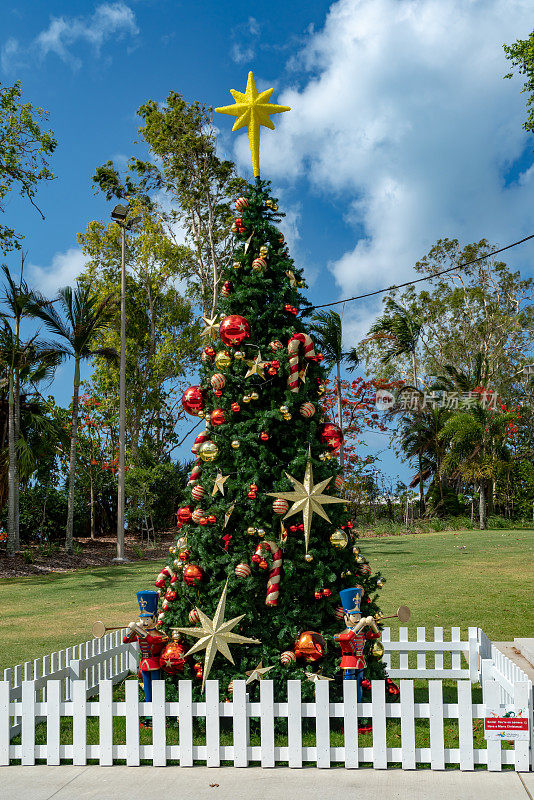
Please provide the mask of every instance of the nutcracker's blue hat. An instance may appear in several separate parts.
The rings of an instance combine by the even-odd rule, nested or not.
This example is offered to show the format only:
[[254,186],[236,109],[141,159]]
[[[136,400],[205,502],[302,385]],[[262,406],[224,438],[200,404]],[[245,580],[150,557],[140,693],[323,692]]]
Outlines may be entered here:
[[346,613],[360,613],[360,605],[364,590],[362,586],[356,585],[356,587],[344,589],[340,591],[340,598],[343,609]]
[[159,596],[157,592],[153,590],[142,590],[136,593],[140,609],[140,617],[151,617],[157,613],[158,599]]

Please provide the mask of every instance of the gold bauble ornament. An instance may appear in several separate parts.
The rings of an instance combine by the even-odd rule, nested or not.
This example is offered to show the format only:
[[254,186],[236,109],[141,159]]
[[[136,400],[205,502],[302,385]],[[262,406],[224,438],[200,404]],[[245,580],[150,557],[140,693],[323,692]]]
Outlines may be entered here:
[[179,559],[175,559],[173,562],[173,566],[176,570],[177,569],[182,565],[182,563]]
[[261,529],[257,529],[257,532],[258,536],[263,537],[265,536],[265,530],[260,528]]
[[279,410],[284,415],[289,413],[289,409],[287,405],[282,405]]
[[383,588],[384,585],[386,581],[386,579],[382,577],[381,577],[377,579],[377,588]]
[[256,392],[252,392],[250,396],[251,398],[251,400],[258,400],[259,398],[259,394]]
[[313,561],[313,555],[309,553],[306,553],[304,559],[305,557],[306,562],[310,563],[311,562]]
[[169,554],[174,555],[176,551],[176,548],[174,546],[170,546],[169,549]]
[[268,247],[264,245],[265,246],[261,246],[259,252],[260,257],[265,258],[268,256]]
[[215,358],[215,364],[218,368],[223,370],[228,368],[231,364],[231,356],[225,351],[219,351]]
[[343,549],[347,546],[349,539],[347,534],[344,530],[340,529],[336,529],[330,536],[330,543],[338,549]]
[[379,640],[375,640],[371,648],[371,652],[374,657],[380,659],[384,656],[385,649],[383,645]]
[[217,457],[219,453],[219,448],[214,442],[210,441],[206,441],[200,445],[199,452],[199,456],[203,461],[208,462],[213,462]]
[[245,356],[245,353],[242,351],[236,351],[234,354],[234,358],[238,360],[242,360]]
[[289,413],[284,415],[284,420],[286,421],[290,421],[292,419],[292,415]]
[[240,447],[240,443],[239,440],[233,440],[231,443],[231,447],[234,449],[238,449]]
[[243,402],[246,403],[250,403],[251,401],[251,396],[249,395],[244,395],[242,399]]
[[355,556],[359,555],[360,551],[360,550],[358,546],[353,546],[352,551]]
[[241,267],[241,263],[238,261],[234,261],[233,264],[233,268],[236,270],[240,268]]
[[256,532],[256,528],[252,526],[249,526],[247,529],[247,534],[252,535],[254,535]]

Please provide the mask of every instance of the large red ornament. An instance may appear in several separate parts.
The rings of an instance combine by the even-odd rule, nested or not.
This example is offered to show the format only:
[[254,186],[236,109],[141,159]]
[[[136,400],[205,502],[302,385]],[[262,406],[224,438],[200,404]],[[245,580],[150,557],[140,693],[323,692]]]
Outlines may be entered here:
[[325,641],[322,635],[313,631],[304,631],[299,637],[295,643],[294,648],[295,654],[297,658],[301,657],[306,661],[311,663],[316,662],[323,658],[325,653],[326,647]]
[[183,672],[186,662],[183,657],[186,651],[186,648],[178,642],[170,641],[160,654],[160,665],[162,670],[166,673],[171,675],[175,675]]
[[195,586],[203,580],[204,576],[204,572],[198,565],[194,564],[189,564],[184,568],[183,572],[183,576],[184,580],[188,586]]
[[199,386],[191,386],[183,392],[182,401],[183,408],[186,412],[192,415],[197,415],[200,410],[202,410],[204,403],[204,398],[203,393]]
[[332,452],[337,452],[343,443],[343,435],[339,426],[335,423],[327,422],[319,426],[318,433],[321,442]]
[[177,517],[181,523],[187,523],[191,521],[192,517],[192,511],[190,507],[186,506],[178,509],[177,513]]
[[227,420],[223,409],[218,408],[213,411],[210,416],[210,420],[212,425],[217,426],[224,424]]
[[250,325],[245,317],[238,315],[230,315],[221,321],[219,329],[219,335],[223,343],[227,345],[235,345],[239,344],[246,338],[250,337]]

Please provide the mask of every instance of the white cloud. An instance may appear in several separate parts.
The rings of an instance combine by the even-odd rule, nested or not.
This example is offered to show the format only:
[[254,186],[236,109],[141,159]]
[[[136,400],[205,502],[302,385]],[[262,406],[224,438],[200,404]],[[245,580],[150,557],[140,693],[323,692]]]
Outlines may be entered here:
[[235,27],[233,34],[234,41],[231,48],[231,56],[233,61],[239,64],[250,63],[254,57],[257,44],[261,29],[259,22],[254,17],[250,16],[247,21]]
[[[531,0],[340,0],[332,5],[321,31],[312,31],[293,65],[295,86],[273,97],[274,101],[292,106],[292,112],[276,117],[277,133],[262,132],[262,172],[280,181],[305,177],[324,197],[346,197],[346,223],[357,232],[356,244],[329,264],[343,297],[401,281],[411,274],[411,266],[441,237],[456,237],[465,242],[485,238],[504,245],[531,232],[534,185],[530,169],[511,185],[505,186],[505,174],[527,145],[523,126],[525,98],[519,80],[505,81],[501,77],[510,70],[501,45],[526,36],[532,27]],[[353,333],[363,331],[380,305],[380,299],[347,307],[347,322]],[[245,137],[235,147],[240,162],[249,167],[248,144]],[[516,261],[533,252],[513,250]]]
[[[2,46],[1,63],[4,72],[10,72],[21,60],[21,53],[24,49],[27,59],[36,56],[43,59],[52,53],[74,69],[80,68],[82,63],[79,53],[81,44],[85,44],[92,48],[95,56],[99,58],[103,44],[111,38],[115,40],[128,35],[134,36],[139,33],[134,12],[125,3],[121,1],[99,4],[92,15],[72,17],[51,17],[48,28],[40,32],[27,48],[21,48],[17,40],[10,39]],[[75,48],[76,54],[72,53]]]
[[54,295],[59,288],[69,285],[73,285],[87,263],[87,259],[78,248],[71,248],[64,252],[59,252],[55,254],[49,267],[44,267],[29,263],[26,274],[29,284],[48,296]]

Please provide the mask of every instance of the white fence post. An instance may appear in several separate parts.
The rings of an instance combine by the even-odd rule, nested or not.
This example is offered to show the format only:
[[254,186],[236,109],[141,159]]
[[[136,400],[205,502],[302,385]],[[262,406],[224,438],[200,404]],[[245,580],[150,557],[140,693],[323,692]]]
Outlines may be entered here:
[[10,741],[10,710],[9,706],[10,702],[10,683],[5,680],[0,682],[0,766],[5,766],[9,765],[10,759],[9,755]]
[[376,769],[387,769],[386,733],[386,714],[385,691],[385,680],[372,680],[372,710],[373,732],[373,767]]
[[99,758],[101,766],[111,766],[113,763],[113,714],[112,695],[113,687],[111,681],[104,681],[100,684],[99,699],[99,737],[100,751]]
[[428,685],[429,697],[430,719],[430,739],[431,761],[431,769],[436,770],[443,770],[445,767],[444,734],[443,697],[442,684],[442,680],[431,680]]
[[152,682],[152,762],[153,766],[166,766],[166,713],[165,690],[165,680],[157,680]]
[[300,680],[288,680],[287,684],[288,700],[288,747],[289,755],[288,762],[290,768],[302,768],[302,711],[301,684]]
[[87,762],[87,703],[85,681],[79,679],[72,682],[71,687],[71,694],[73,706],[73,765],[85,765]]
[[179,680],[179,744],[180,766],[193,766],[193,727],[192,704],[192,685],[191,681]]
[[35,686],[33,681],[22,681],[22,699],[21,720],[22,728],[21,732],[22,742],[22,754],[21,765],[35,765]]
[[472,687],[470,681],[457,681],[458,705],[458,718],[460,761],[460,770],[474,770],[473,726]]
[[233,729],[234,767],[248,767],[247,705],[248,707],[248,696],[246,690],[246,684],[245,680],[233,680]]
[[316,730],[316,762],[318,768],[329,768],[331,764],[330,755],[330,724],[329,701],[329,681],[325,680],[316,680],[315,685]]
[[[488,716],[488,707],[494,709],[499,707],[501,698],[499,685],[493,680],[485,680],[483,684],[483,701],[485,705],[485,716]],[[489,771],[501,771],[502,767],[501,756],[501,740],[487,740],[487,767]]]
[[219,684],[218,680],[207,680],[205,690],[206,718],[206,748],[207,756],[206,763],[208,767],[220,767],[220,727],[219,704]]
[[344,734],[345,768],[359,768],[358,731],[357,683],[355,680],[343,680],[343,687],[344,713]]
[[416,768],[415,737],[415,717],[414,694],[414,687],[413,680],[400,680],[401,734],[402,768],[411,770]]
[[261,745],[261,766],[271,768],[275,766],[274,745],[274,694],[273,681],[264,679],[260,681],[260,723]]
[[[139,766],[140,762],[139,739],[139,690],[137,681],[133,680],[127,680],[125,684],[126,752],[126,762],[127,766]],[[111,681],[106,681],[111,685]]]
[[[532,724],[531,703],[531,696],[532,688],[530,682],[526,681],[518,681],[514,683],[514,709],[516,717],[521,713],[529,719],[529,728]],[[530,741],[515,741],[515,771],[528,772],[530,765]]]
[[60,680],[54,680],[48,682],[48,689],[46,705],[47,710],[46,719],[47,734],[46,751],[47,764],[56,766],[60,764],[59,748],[60,740],[60,713],[61,691],[62,686]]

